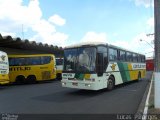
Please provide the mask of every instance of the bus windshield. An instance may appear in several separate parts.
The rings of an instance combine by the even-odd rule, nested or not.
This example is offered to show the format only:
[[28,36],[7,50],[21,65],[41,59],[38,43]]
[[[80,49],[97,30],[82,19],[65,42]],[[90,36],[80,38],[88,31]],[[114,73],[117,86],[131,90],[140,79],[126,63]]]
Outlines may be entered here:
[[81,48],[66,49],[64,52],[64,70],[66,71],[70,71],[85,72],[91,72],[95,71],[96,55],[96,48],[94,47],[90,47],[84,48],[86,47],[79,47]]
[[63,59],[61,58],[56,58],[56,65],[63,65]]
[[13,58],[9,58],[9,65],[12,66],[19,66],[22,65],[20,66],[34,65],[38,65],[49,64],[51,60],[51,57],[49,56],[40,56],[38,57],[27,57]]

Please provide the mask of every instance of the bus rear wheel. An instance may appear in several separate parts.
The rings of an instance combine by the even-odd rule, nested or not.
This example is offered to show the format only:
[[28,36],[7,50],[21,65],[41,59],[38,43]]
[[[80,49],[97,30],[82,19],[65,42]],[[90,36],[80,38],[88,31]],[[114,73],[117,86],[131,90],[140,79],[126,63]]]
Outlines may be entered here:
[[110,76],[107,82],[107,88],[109,91],[113,89],[115,85],[115,81],[113,76]]
[[36,83],[36,77],[33,75],[31,75],[27,77],[27,83]]

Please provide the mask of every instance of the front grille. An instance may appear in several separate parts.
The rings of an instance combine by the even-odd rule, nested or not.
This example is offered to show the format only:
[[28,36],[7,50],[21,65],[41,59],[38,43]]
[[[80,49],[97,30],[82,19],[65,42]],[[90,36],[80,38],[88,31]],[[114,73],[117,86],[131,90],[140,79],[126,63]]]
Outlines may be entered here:
[[76,78],[68,78],[68,80],[76,80]]

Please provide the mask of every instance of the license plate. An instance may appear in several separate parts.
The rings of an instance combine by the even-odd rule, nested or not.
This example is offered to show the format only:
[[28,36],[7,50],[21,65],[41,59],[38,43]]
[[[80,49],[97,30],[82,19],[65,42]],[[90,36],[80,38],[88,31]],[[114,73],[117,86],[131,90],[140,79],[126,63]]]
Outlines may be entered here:
[[73,86],[78,86],[78,83],[72,83]]

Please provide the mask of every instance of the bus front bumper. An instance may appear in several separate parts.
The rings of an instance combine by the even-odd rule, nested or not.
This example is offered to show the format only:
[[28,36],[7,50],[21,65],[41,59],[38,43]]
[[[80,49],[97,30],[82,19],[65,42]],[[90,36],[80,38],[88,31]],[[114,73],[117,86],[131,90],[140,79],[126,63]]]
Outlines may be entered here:
[[5,80],[0,80],[0,85],[10,84],[9,83],[9,81]]
[[62,87],[75,88],[80,89],[93,90],[99,90],[99,89],[96,83],[95,82],[83,81],[77,81],[65,80],[61,80],[62,86]]

